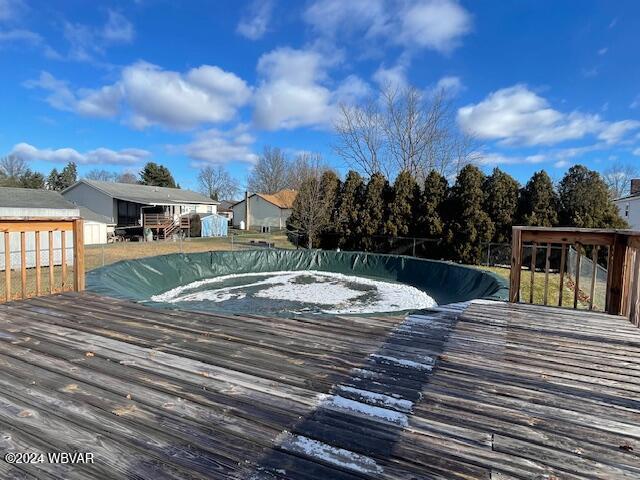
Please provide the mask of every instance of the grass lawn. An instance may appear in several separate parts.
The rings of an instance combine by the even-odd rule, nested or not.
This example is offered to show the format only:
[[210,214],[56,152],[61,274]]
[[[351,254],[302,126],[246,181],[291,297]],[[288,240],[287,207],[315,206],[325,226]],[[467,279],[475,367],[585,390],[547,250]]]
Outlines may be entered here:
[[[559,273],[549,273],[548,304],[554,306],[558,305],[560,285],[560,277]],[[545,274],[537,271],[534,277],[533,296],[533,303],[538,304],[543,304],[544,298],[544,290]],[[531,285],[530,280],[530,271],[523,270],[521,277],[521,282],[520,297],[522,302],[528,303],[530,298]],[[565,274],[565,284],[562,289],[563,295],[563,306],[573,306],[574,294],[573,290],[566,285],[567,277]],[[505,267],[489,267],[483,266],[478,268],[490,271],[497,274],[502,277],[508,282],[509,281],[510,269]],[[579,301],[579,307],[588,308],[588,303]]]

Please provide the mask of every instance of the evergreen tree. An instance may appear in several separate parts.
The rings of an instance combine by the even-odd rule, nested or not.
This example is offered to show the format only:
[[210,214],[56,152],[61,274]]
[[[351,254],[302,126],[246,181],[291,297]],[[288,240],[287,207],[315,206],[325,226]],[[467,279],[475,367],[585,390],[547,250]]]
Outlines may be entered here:
[[626,221],[620,217],[616,206],[611,199],[607,185],[598,172],[588,169],[581,165],[575,165],[569,169],[560,183],[558,190],[560,202],[560,222],[562,226],[568,226],[584,228],[628,228]]
[[364,183],[362,178],[356,171],[349,171],[343,184],[342,185],[337,203],[336,222],[336,229],[339,234],[340,238],[339,246],[348,249],[354,248],[357,244],[357,232],[359,220],[359,213],[364,187]]
[[538,226],[551,227],[558,224],[558,198],[551,179],[545,171],[542,170],[535,173],[525,186],[520,192],[520,196],[517,219],[517,223],[528,226]]
[[421,194],[416,214],[416,235],[419,237],[434,238],[438,239],[442,237],[444,230],[444,222],[442,216],[442,207],[447,195],[448,183],[445,177],[434,170],[432,170],[425,179],[423,190]]
[[358,235],[360,242],[360,247],[366,251],[371,249],[375,243],[374,236],[383,234],[384,230],[386,209],[386,201],[389,191],[389,185],[387,179],[380,173],[374,173],[371,177],[364,190],[359,222]]
[[48,189],[58,191],[62,190],[61,186],[61,182],[60,175],[57,169],[53,168],[47,178],[46,183]]
[[38,189],[45,189],[45,179],[43,175],[38,172],[34,172],[28,169],[19,177],[19,185],[21,188]]
[[494,242],[501,243],[506,243],[510,242],[512,229],[517,214],[519,185],[515,179],[498,168],[495,168],[490,176],[486,180],[484,184],[485,198],[484,205],[484,209],[494,224],[495,229],[493,239]]
[[69,162],[63,169],[60,174],[60,181],[59,179],[60,186],[60,190],[63,190],[76,183],[77,181],[77,165],[73,162]]
[[173,188],[177,188],[176,183],[171,173],[165,166],[157,164],[153,162],[148,162],[140,173],[140,184]]
[[484,195],[483,187],[485,179],[484,174],[476,167],[472,165],[466,165],[460,172],[454,185],[451,190],[446,206],[447,216],[447,236],[454,258],[464,263],[477,264],[481,261],[483,244],[490,241],[493,235],[494,228],[493,223],[487,214],[483,209]]
[[391,190],[388,207],[388,216],[385,223],[385,233],[394,237],[402,236],[406,236],[414,230],[414,204],[417,198],[418,188],[415,178],[407,171],[403,170],[396,178]]
[[323,202],[328,211],[329,221],[320,236],[320,246],[324,249],[334,249],[338,246],[339,236],[336,228],[337,222],[337,208],[338,198],[341,186],[341,182],[336,173],[332,170],[327,170],[322,175],[321,180],[321,187]]

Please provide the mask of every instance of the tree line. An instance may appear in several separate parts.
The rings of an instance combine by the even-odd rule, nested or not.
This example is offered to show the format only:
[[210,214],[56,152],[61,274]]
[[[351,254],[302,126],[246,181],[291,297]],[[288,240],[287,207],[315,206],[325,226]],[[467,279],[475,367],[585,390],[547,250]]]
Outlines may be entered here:
[[537,171],[523,187],[511,176],[496,167],[488,177],[476,166],[468,164],[462,168],[452,184],[439,171],[431,170],[421,182],[410,171],[402,170],[392,183],[380,172],[373,173],[367,180],[353,169],[342,180],[334,171],[323,169],[316,165],[315,173],[302,182],[287,226],[310,248],[320,248],[374,251],[382,242],[401,237],[416,237],[434,240],[422,254],[477,265],[481,260],[484,246],[487,242],[510,243],[512,225],[547,226],[565,226],[591,228],[628,228],[626,221],[621,218],[613,201],[607,183],[599,173],[580,165],[572,166],[556,186],[544,170]]
[[[76,162],[68,162],[60,171],[56,168],[52,169],[46,177],[42,173],[31,170],[26,161],[18,156],[14,155],[9,155],[0,159],[0,186],[61,191],[76,183],[79,179]],[[93,169],[81,178],[91,180],[147,185],[175,188],[181,188],[176,181],[168,168],[153,162],[148,162],[137,175],[128,171],[117,173],[102,169]]]

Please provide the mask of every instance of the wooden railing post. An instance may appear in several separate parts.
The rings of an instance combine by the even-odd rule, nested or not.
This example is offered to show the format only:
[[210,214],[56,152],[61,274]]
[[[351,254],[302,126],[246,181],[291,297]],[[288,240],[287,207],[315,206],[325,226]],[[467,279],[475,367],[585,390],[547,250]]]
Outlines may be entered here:
[[520,301],[520,287],[522,263],[522,232],[520,227],[513,227],[512,232],[512,248],[511,265],[510,278],[509,301],[513,303]]
[[74,219],[73,224],[74,270],[74,291],[83,291],[85,286],[84,248],[83,231],[83,219]]
[[624,302],[623,291],[625,284],[626,273],[627,247],[628,237],[625,235],[615,234],[613,245],[612,262],[608,267],[610,270],[610,281],[608,287],[607,296],[609,300],[607,308],[607,312],[614,315],[622,315],[624,312],[623,306]]

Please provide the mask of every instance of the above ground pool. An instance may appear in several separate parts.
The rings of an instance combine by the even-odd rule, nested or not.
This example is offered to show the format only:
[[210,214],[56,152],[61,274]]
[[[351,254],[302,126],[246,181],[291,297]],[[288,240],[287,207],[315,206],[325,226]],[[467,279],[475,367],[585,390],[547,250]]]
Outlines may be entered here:
[[332,314],[372,314],[424,309],[437,305],[483,298],[505,299],[507,291],[504,281],[492,273],[452,263],[401,256],[335,251],[266,249],[234,252],[212,252],[168,255],[124,261],[87,273],[87,289],[104,295],[132,300],[161,307],[270,315],[291,315],[307,313]]

